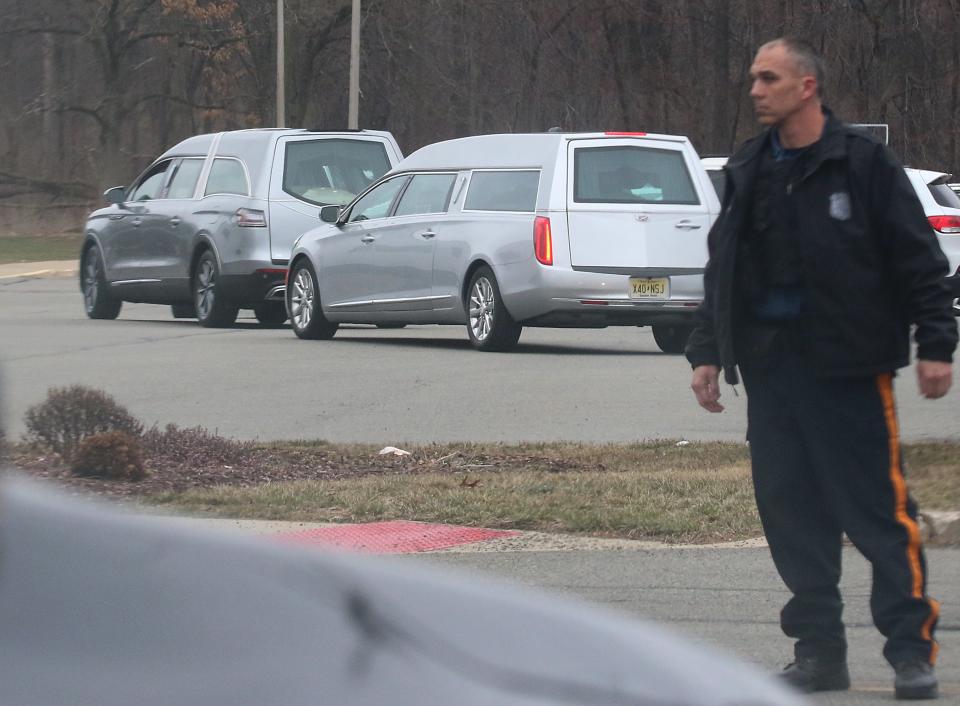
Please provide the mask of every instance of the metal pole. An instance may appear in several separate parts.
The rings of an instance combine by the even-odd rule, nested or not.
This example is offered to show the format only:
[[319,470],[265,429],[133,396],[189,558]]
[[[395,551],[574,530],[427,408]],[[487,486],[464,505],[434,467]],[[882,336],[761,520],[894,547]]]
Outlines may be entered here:
[[284,45],[285,39],[284,0],[277,0],[277,48],[276,69],[277,73],[276,84],[276,127],[285,127],[285,60]]
[[351,50],[349,84],[349,106],[348,129],[358,129],[359,91],[359,76],[360,68],[359,63],[360,51],[360,18],[361,0],[353,0],[351,30]]

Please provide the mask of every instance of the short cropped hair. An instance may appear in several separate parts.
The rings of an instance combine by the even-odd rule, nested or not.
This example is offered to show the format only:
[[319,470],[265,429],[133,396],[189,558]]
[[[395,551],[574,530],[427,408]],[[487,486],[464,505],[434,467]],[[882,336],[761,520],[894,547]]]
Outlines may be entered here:
[[822,57],[810,43],[805,40],[791,36],[784,36],[764,44],[762,48],[768,48],[778,45],[782,45],[794,59],[801,71],[806,75],[811,75],[815,78],[817,86],[817,95],[822,96],[824,83],[826,78],[825,63]]

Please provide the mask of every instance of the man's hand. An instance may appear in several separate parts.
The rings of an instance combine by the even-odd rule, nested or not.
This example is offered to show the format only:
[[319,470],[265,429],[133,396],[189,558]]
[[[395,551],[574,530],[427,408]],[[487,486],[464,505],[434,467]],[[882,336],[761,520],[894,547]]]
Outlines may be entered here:
[[723,411],[724,407],[718,401],[720,397],[719,380],[719,367],[714,365],[702,365],[694,368],[691,388],[694,392],[700,406],[710,412],[718,413]]
[[918,360],[916,367],[919,391],[926,399],[935,399],[943,397],[949,391],[952,381],[952,365],[946,362],[925,360]]

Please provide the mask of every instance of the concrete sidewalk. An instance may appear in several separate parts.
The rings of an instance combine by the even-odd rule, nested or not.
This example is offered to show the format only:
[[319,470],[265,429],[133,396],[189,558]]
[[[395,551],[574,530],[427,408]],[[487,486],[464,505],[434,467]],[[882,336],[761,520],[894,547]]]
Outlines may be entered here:
[[57,261],[25,262],[19,263],[0,264],[0,281],[14,279],[49,277],[67,277],[76,275],[79,268],[79,260],[61,260]]

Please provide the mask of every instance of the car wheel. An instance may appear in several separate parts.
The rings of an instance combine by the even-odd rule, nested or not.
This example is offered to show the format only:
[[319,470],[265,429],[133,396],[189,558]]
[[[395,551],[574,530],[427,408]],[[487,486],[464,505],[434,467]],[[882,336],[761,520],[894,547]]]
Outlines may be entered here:
[[172,316],[176,319],[185,319],[196,318],[196,312],[194,304],[171,304],[171,310]]
[[194,301],[197,319],[202,326],[214,328],[231,326],[235,321],[238,313],[238,307],[232,305],[224,300],[218,289],[219,279],[219,267],[215,256],[212,251],[207,250],[200,256],[193,278],[193,285]]
[[659,324],[652,326],[653,335],[656,343],[662,352],[669,354],[679,354],[683,353],[688,339],[693,330],[692,326]]
[[90,319],[102,319],[111,320],[117,318],[122,306],[122,301],[111,294],[105,275],[103,261],[97,246],[93,245],[86,250],[83,259],[81,286],[86,314]]
[[313,268],[307,260],[300,260],[294,267],[287,284],[287,305],[293,330],[300,339],[318,339],[327,340],[332,338],[338,329],[338,324],[327,320],[321,308],[317,278]]
[[280,302],[265,302],[254,306],[254,312],[255,316],[260,324],[264,326],[271,327],[279,326],[283,324],[287,321],[287,311],[284,303]]
[[479,351],[506,351],[515,347],[523,327],[513,319],[504,305],[495,276],[488,267],[480,267],[471,278],[468,289],[466,305],[468,317],[467,324],[468,335],[473,346]]

